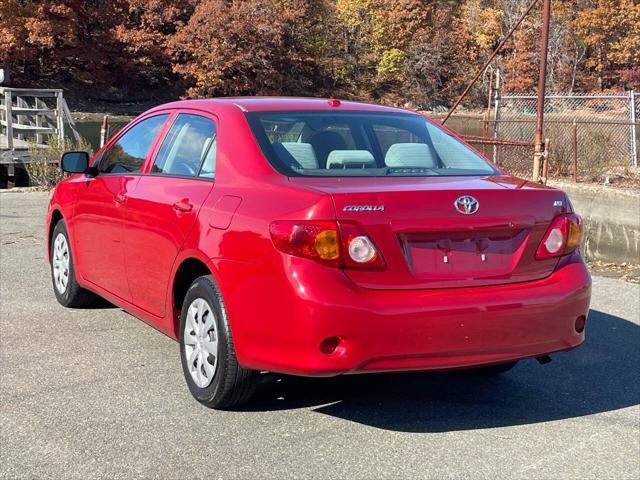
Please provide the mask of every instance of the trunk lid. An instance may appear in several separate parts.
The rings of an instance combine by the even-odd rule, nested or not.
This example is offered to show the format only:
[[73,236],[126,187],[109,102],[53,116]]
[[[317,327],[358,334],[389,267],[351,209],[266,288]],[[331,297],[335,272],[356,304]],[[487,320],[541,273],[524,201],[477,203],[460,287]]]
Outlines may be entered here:
[[[338,221],[352,221],[362,225],[386,261],[385,271],[345,270],[346,274],[361,287],[375,289],[417,289],[483,286],[528,281],[547,277],[554,269],[559,259],[535,260],[534,255],[552,219],[557,215],[567,211],[566,196],[562,191],[508,176],[487,177],[407,177],[361,178],[355,177],[319,178],[301,177],[291,178],[291,182],[330,194],[333,200]],[[477,212],[465,215],[456,210],[454,204],[461,196],[470,196],[478,202]]]

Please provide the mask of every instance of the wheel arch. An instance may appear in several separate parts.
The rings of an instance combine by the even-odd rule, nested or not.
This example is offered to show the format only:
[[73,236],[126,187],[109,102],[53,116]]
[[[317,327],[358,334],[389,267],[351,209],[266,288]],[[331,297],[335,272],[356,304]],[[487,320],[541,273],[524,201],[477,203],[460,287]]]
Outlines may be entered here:
[[50,218],[47,235],[47,256],[50,263],[51,261],[51,244],[53,237],[53,233],[58,222],[65,219],[64,218],[61,212],[58,208],[54,208],[51,213]]
[[171,285],[169,304],[172,314],[172,319],[171,332],[177,340],[179,337],[180,312],[184,299],[189,288],[195,279],[201,276],[207,275],[211,275],[215,277],[209,265],[202,259],[195,256],[189,256],[181,260],[181,261],[175,272]]

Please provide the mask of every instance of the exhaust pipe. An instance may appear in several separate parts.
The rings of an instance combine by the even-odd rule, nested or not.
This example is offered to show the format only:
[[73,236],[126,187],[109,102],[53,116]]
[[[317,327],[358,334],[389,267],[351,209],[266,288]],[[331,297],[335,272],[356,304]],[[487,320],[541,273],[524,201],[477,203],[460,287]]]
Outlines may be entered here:
[[544,365],[550,363],[552,360],[550,356],[548,355],[542,355],[544,356],[540,356],[536,357],[536,360],[540,363],[538,364]]

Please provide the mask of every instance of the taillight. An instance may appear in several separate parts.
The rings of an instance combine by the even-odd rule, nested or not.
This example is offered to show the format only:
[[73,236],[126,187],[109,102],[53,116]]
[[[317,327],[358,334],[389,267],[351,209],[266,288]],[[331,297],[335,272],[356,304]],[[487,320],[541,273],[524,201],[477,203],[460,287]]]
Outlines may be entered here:
[[345,267],[355,269],[382,270],[386,267],[381,254],[361,226],[355,223],[345,222],[340,222],[340,226],[341,242],[344,250],[343,261]]
[[277,249],[285,253],[314,260],[327,265],[337,267],[380,270],[385,268],[385,263],[381,255],[362,227],[353,223],[326,221],[277,221],[270,224],[270,233],[274,244]]
[[270,232],[274,245],[281,251],[296,256],[312,259],[333,266],[340,266],[340,255],[339,236],[336,222],[308,222],[281,221],[270,224]]
[[561,256],[573,252],[580,244],[582,240],[583,228],[581,217],[575,214],[564,214],[558,216],[553,219],[543,239],[536,252],[535,258],[539,260]]

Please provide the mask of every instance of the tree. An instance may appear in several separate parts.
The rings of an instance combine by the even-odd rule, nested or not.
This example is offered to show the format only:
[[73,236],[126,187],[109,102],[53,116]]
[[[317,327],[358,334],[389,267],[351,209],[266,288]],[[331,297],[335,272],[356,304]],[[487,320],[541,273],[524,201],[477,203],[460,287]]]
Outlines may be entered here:
[[[531,0],[41,0],[0,0],[0,64],[10,63],[14,86],[61,86],[80,97],[119,99],[170,98],[182,95],[199,96],[248,94],[323,95],[434,107],[450,104],[520,16]],[[550,35],[548,79],[549,90],[557,92],[588,91],[596,89],[637,88],[640,59],[640,4],[633,0],[554,0]],[[502,68],[505,90],[528,92],[535,88],[539,60],[540,8],[538,4],[494,62]],[[486,89],[479,85],[470,92],[466,105],[484,105]]]
[[[412,100],[422,107],[431,108],[449,104],[461,92],[470,76],[480,67],[474,46],[461,18],[456,16],[456,10],[448,7],[441,7],[435,11],[432,18],[433,26],[421,30],[412,39],[408,55],[408,67],[412,84]],[[448,25],[446,29],[439,26]]]
[[95,85],[120,87],[124,85],[113,74],[120,52],[120,46],[112,34],[112,29],[120,22],[125,0],[90,0],[86,1],[66,0],[39,2],[25,2],[17,0],[3,0],[0,9],[0,62],[7,61],[13,66],[15,83],[27,85],[45,85],[63,82],[74,82],[89,86]]
[[171,57],[167,53],[168,40],[175,34],[177,29],[185,25],[189,20],[198,2],[194,0],[129,0],[121,23],[116,26],[114,34],[116,39],[122,44],[122,54],[119,58],[119,69],[125,77],[135,79],[135,86],[142,84],[147,88],[156,89],[170,88],[174,93],[179,90],[179,78],[172,74],[172,68]]
[[585,61],[585,65],[589,71],[594,72],[597,77],[597,87],[601,90],[615,86],[620,77],[621,71],[632,68],[640,63],[640,4],[632,0],[593,0],[587,2],[578,14],[573,26],[588,48],[590,54]]
[[[190,86],[186,94],[194,96],[235,95],[269,95],[300,92],[305,90],[309,60],[292,43],[294,36],[291,29],[292,13],[283,8],[283,3],[253,0],[204,0],[196,8],[188,23],[179,29],[169,42],[174,58],[174,71],[185,77]],[[300,9],[304,9],[307,3],[299,2]],[[293,17],[304,15],[304,10]]]

